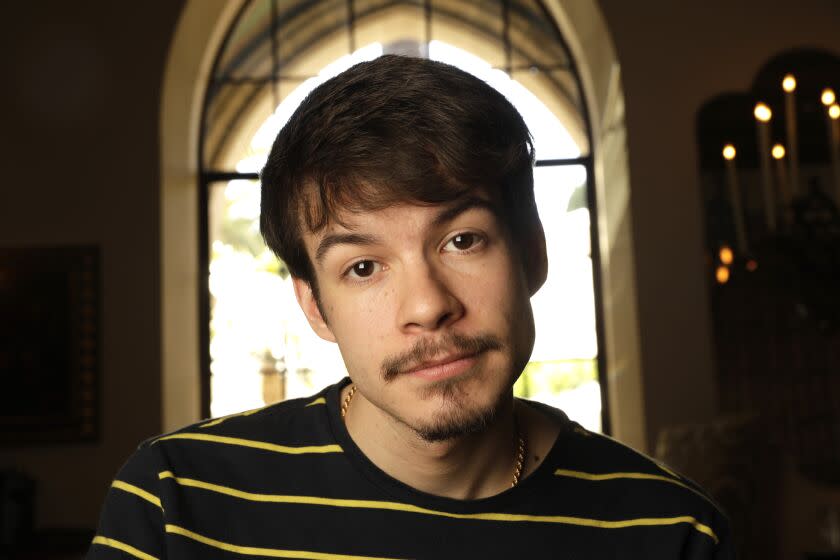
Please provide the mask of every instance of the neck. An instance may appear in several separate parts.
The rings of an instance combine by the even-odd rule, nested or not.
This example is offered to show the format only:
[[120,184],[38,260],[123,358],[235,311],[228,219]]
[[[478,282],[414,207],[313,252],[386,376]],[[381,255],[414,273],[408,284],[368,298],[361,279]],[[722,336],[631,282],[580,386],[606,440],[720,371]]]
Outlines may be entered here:
[[[420,491],[435,495],[464,500],[485,498],[499,493],[511,487],[518,445],[512,395],[503,404],[491,423],[483,431],[440,442],[428,442],[419,437],[414,431],[370,403],[357,391],[347,410],[345,421],[350,436],[368,458],[390,476]],[[349,387],[340,394],[342,401],[346,397]]]

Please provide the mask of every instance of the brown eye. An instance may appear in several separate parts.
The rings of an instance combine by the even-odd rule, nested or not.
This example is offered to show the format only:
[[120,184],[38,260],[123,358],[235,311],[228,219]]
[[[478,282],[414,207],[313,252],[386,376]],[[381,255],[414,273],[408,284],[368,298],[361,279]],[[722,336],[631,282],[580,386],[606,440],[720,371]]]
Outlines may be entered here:
[[370,276],[374,271],[374,262],[369,260],[363,260],[365,261],[360,261],[352,265],[348,273],[360,278],[365,278]]
[[478,237],[476,234],[466,232],[458,234],[451,239],[450,243],[456,250],[463,251],[470,249],[476,244]]

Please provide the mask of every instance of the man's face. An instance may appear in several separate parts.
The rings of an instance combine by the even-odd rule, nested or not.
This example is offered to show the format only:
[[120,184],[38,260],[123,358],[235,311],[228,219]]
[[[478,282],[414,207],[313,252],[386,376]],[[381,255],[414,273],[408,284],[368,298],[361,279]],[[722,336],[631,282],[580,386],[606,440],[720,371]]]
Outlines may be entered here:
[[346,225],[332,224],[316,234],[305,234],[304,241],[318,279],[322,316],[306,282],[295,279],[296,294],[315,331],[323,338],[337,342],[349,373],[361,395],[385,415],[410,428],[427,441],[440,441],[481,429],[510,394],[510,389],[530,356],[535,336],[526,275],[506,230],[484,197],[476,196],[441,205],[425,206],[404,204],[382,210],[339,216]]

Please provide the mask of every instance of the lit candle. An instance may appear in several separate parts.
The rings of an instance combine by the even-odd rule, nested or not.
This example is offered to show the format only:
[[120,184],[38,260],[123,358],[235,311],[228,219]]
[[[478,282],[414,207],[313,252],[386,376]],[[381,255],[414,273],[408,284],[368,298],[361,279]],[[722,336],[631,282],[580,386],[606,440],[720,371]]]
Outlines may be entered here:
[[792,196],[788,181],[788,175],[785,163],[786,150],[782,144],[777,144],[772,147],[771,153],[776,165],[776,175],[780,193],[784,206],[784,214],[786,223],[790,223],[792,219],[792,208],[791,204],[792,200]]
[[829,108],[827,112],[829,119],[828,123],[829,125],[832,169],[834,178],[835,196],[836,203],[840,206],[840,105],[834,103]]
[[754,112],[757,122],[757,132],[759,148],[759,158],[763,195],[765,221],[769,232],[772,233],[776,231],[776,223],[775,200],[772,184],[770,158],[770,121],[772,117],[772,112],[766,104],[762,103],[758,103],[755,108]]
[[789,182],[793,197],[799,193],[799,163],[796,110],[795,105],[795,92],[797,84],[795,77],[790,73],[783,78],[782,86],[785,93],[785,111],[787,140],[789,148],[789,153],[788,155],[790,178]]
[[723,155],[725,162],[727,181],[727,189],[729,196],[736,236],[736,241],[739,252],[744,256],[748,251],[747,239],[745,234],[743,214],[741,204],[741,198],[735,162],[736,150],[733,145],[727,144],[723,150]]

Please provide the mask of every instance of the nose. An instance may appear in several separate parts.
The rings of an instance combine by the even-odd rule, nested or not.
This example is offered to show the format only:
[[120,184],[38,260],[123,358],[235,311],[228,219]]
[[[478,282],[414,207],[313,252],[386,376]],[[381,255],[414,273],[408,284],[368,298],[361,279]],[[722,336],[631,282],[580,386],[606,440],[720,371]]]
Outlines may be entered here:
[[405,278],[402,284],[401,304],[399,310],[398,321],[401,329],[405,332],[419,332],[438,329],[455,322],[463,316],[464,312],[463,305],[451,288],[452,279],[446,277],[445,273],[425,262],[417,266],[413,266],[405,270]]

